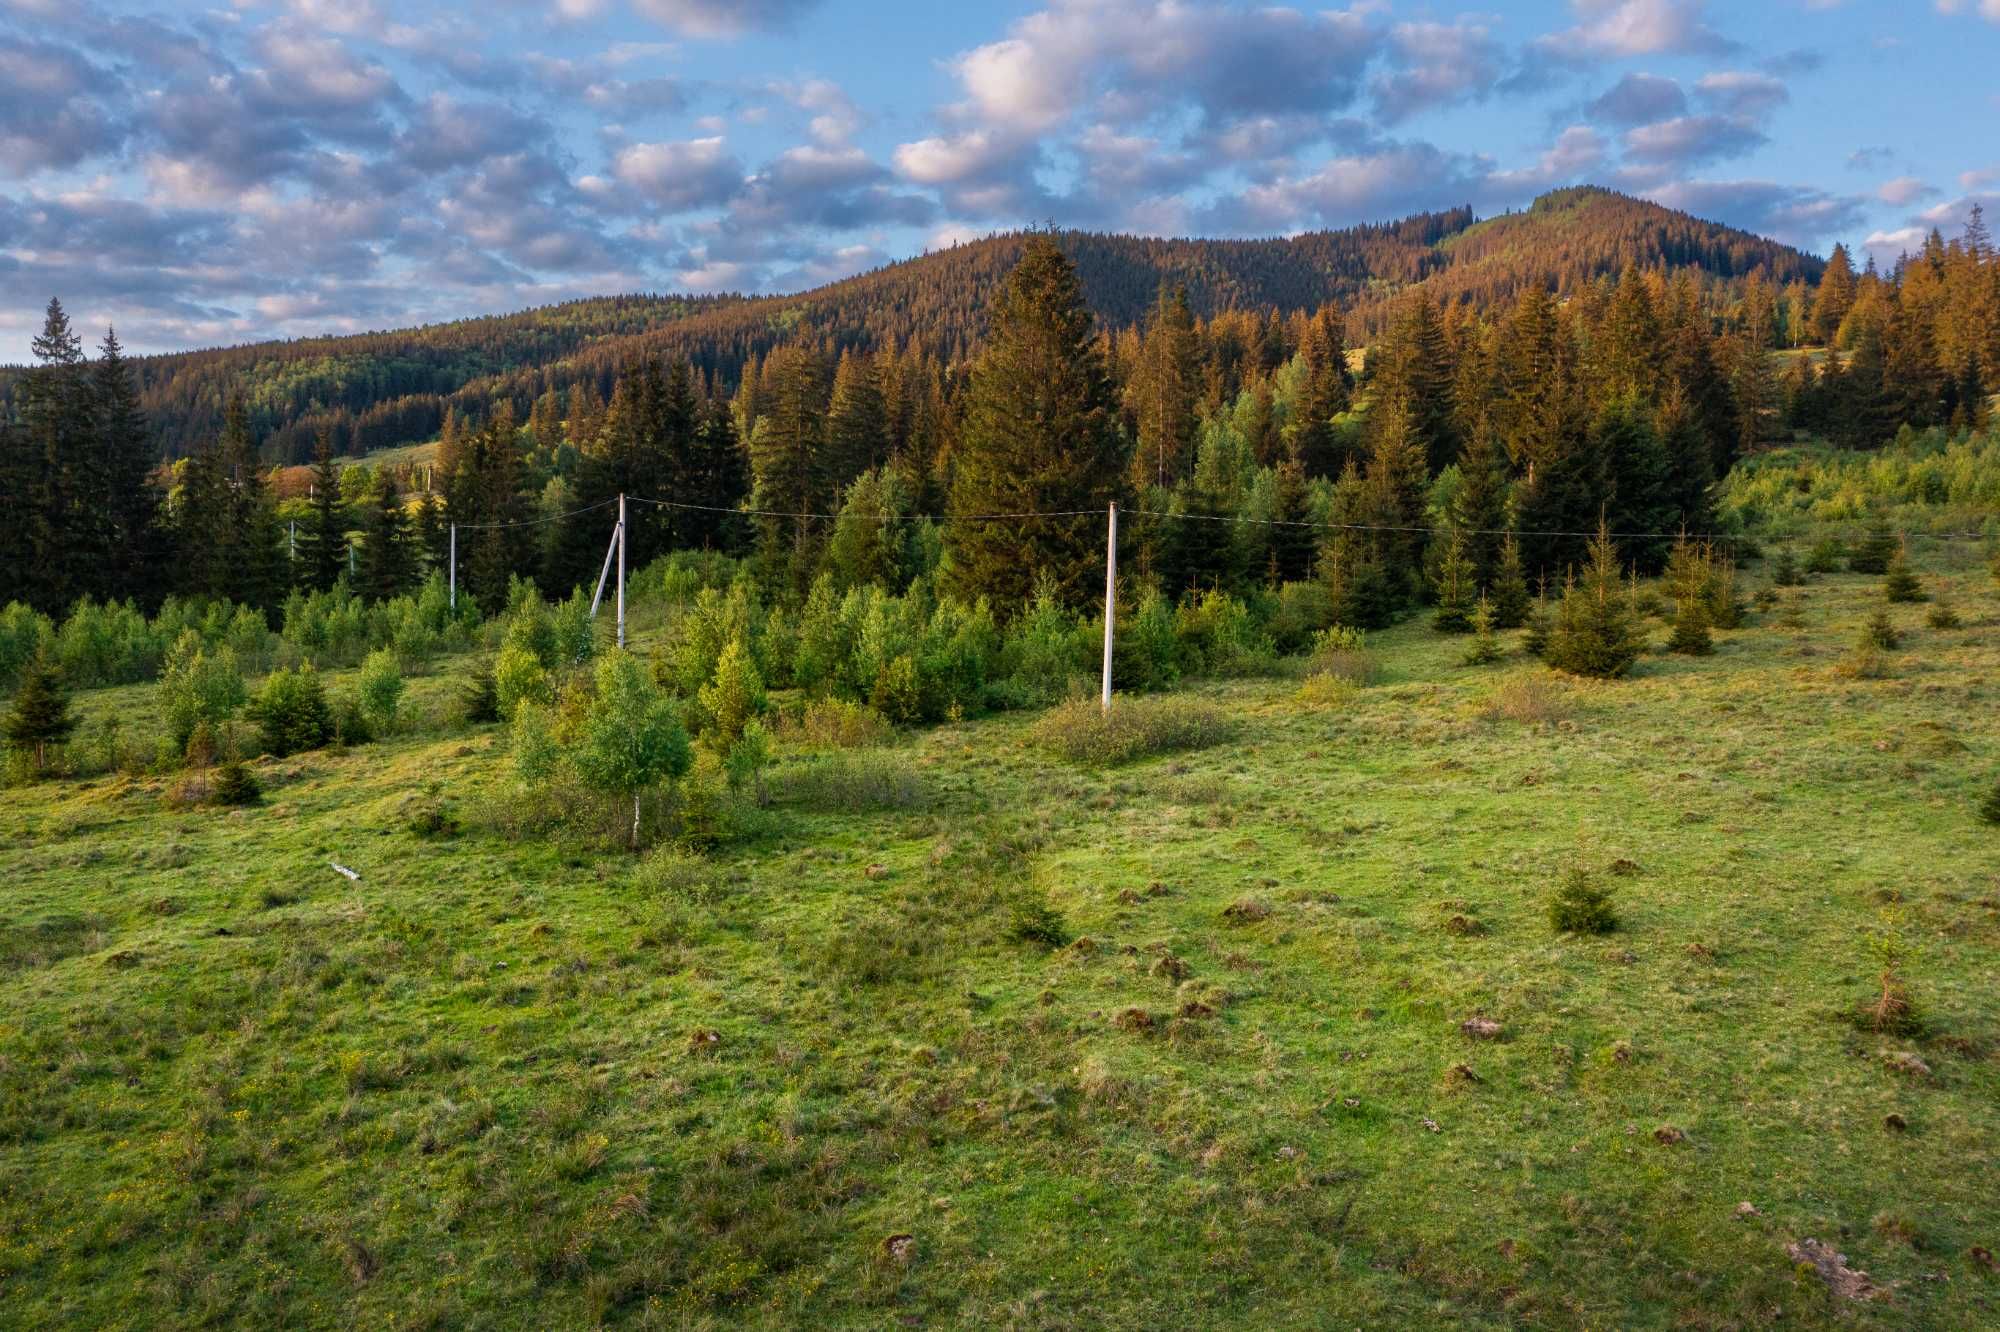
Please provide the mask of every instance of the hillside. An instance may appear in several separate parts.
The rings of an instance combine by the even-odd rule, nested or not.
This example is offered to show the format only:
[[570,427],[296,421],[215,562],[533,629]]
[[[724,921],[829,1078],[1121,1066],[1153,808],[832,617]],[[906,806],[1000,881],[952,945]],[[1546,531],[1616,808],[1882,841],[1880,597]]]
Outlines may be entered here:
[[[1996,1032],[1994,832],[1974,819],[2000,744],[1991,698],[2000,598],[1968,543],[1913,543],[1928,584],[1954,580],[1968,628],[1945,632],[1896,607],[1908,639],[1885,680],[1836,669],[1882,592],[1863,575],[1826,575],[1696,659],[1655,653],[1623,684],[1562,683],[1516,653],[1500,667],[1462,667],[1458,643],[1414,621],[1375,639],[1376,679],[1329,702],[1301,692],[1296,664],[1195,690],[1231,741],[1106,770],[1050,758],[1031,715],[986,716],[841,749],[788,730],[767,793],[719,849],[634,858],[576,833],[538,837],[501,728],[454,719],[468,658],[443,658],[411,684],[397,732],[378,744],[254,762],[268,802],[238,812],[186,804],[184,777],[132,772],[0,790],[0,872],[13,887],[0,937],[0,1300],[13,1326],[948,1327],[1767,1327],[1994,1326]],[[1611,888],[1620,928],[1606,938],[1555,934],[1546,902],[1571,868]],[[1920,1027],[1880,1034],[1861,1021],[1891,943],[1903,948]],[[148,685],[81,694],[90,726],[121,716],[140,754],[155,740]],[[1809,1235],[1838,1248],[1878,1294],[1844,1301],[1787,1252]],[[665,658],[678,638],[658,579],[633,604],[638,650]],[[412,820],[431,784],[463,826],[440,839]],[[1056,913],[1047,938],[1021,938],[1012,910],[1030,900]]]
[[[231,384],[244,383],[268,458],[301,462],[319,428],[332,428],[342,451],[359,453],[434,436],[448,401],[480,412],[492,397],[510,396],[522,413],[539,393],[590,377],[606,393],[619,366],[638,356],[686,359],[727,386],[747,358],[800,339],[831,349],[911,344],[946,362],[962,362],[978,347],[992,290],[1019,256],[1024,233],[1009,233],[931,253],[804,293],[760,298],[615,297],[418,329],[140,358],[141,391],[164,451],[174,457],[220,426],[221,405]],[[1060,244],[1076,259],[1093,309],[1114,329],[1140,321],[1162,284],[1184,285],[1199,316],[1230,309],[1295,311],[1337,301],[1348,311],[1351,337],[1365,342],[1390,299],[1419,284],[1482,311],[1510,301],[1523,286],[1540,282],[1563,292],[1632,264],[1698,269],[1724,287],[1761,265],[1775,282],[1818,279],[1821,260],[1758,236],[1605,190],[1588,188],[1547,195],[1526,211],[1476,222],[1469,208],[1421,214],[1396,222],[1259,240],[1162,239],[1078,232],[1059,233]]]

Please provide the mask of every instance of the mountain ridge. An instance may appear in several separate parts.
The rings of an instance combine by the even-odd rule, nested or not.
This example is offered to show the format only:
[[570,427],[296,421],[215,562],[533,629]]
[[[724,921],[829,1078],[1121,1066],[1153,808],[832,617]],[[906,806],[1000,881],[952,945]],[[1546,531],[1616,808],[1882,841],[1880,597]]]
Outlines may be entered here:
[[[639,358],[686,359],[717,385],[731,386],[744,363],[786,342],[803,341],[827,351],[914,346],[947,365],[963,364],[977,351],[989,297],[1032,232],[1013,230],[929,252],[800,292],[766,296],[617,295],[409,328],[194,349],[132,358],[141,396],[165,456],[180,456],[218,428],[227,393],[241,385],[270,459],[299,462],[321,429],[335,433],[337,451],[357,453],[432,437],[449,406],[476,414],[493,398],[512,398],[520,415],[540,393],[591,379],[606,393],[620,365]],[[1719,303],[1757,267],[1776,283],[1817,280],[1824,261],[1779,242],[1599,187],[1584,186],[1542,195],[1526,209],[1477,219],[1469,206],[1287,237],[1232,239],[1146,237],[1077,231],[1050,232],[1077,263],[1090,306],[1113,332],[1141,321],[1162,286],[1185,286],[1193,312],[1205,318],[1226,310],[1293,312],[1339,302],[1355,342],[1369,339],[1392,300],[1417,288],[1483,312],[1510,303],[1523,287],[1539,283],[1564,294],[1630,265],[1699,270]]]

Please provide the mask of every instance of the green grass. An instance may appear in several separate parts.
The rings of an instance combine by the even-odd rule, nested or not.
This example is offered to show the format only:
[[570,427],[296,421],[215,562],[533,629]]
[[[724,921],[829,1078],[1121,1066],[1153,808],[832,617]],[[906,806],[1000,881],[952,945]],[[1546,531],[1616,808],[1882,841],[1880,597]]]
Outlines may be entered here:
[[[1976,812],[2000,765],[2000,594],[1966,547],[1917,547],[1925,577],[1953,572],[1964,629],[1936,632],[1911,612],[1890,679],[1850,680],[1833,669],[1879,600],[1879,580],[1836,575],[1806,586],[1802,630],[1758,614],[1699,662],[1650,652],[1626,682],[1566,685],[1547,722],[1488,701],[1532,662],[1463,668],[1461,645],[1415,622],[1372,639],[1379,682],[1317,707],[1286,677],[1190,690],[1230,724],[1227,743],[1098,770],[1051,758],[1032,742],[1035,716],[1001,716],[910,734],[846,762],[887,795],[852,799],[825,760],[786,753],[744,841],[696,863],[507,838],[505,737],[445,726],[446,674],[412,681],[418,732],[361,750],[254,763],[267,803],[244,811],[164,809],[165,779],[112,777],[0,791],[0,1323],[10,1326],[499,1326],[1526,1327],[1993,1326],[2000,1284],[1968,1251],[1999,1248],[2000,842]],[[1852,1019],[1876,992],[1880,933],[1896,937],[1925,1034],[1881,1038]],[[1611,889],[1620,929],[1604,937],[1553,934],[1548,898],[1572,866]],[[1843,1252],[1889,1294],[1840,1307],[1784,1247],[1809,1235]],[[467,825],[457,839],[419,839],[398,811],[435,780]],[[1010,937],[1021,901],[1046,901],[1075,938],[1062,948]],[[144,689],[85,695],[143,730]],[[1501,1024],[1491,1040],[1460,1031],[1476,1015]]]

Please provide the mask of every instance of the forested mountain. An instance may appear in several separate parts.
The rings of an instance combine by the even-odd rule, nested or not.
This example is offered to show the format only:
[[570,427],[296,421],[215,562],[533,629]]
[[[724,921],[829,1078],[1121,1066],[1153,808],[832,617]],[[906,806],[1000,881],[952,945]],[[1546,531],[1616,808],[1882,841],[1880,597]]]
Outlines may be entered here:
[[[303,463],[322,429],[331,432],[336,452],[353,453],[436,436],[450,405],[463,417],[480,417],[495,398],[511,399],[521,420],[543,394],[588,381],[607,400],[621,368],[638,360],[687,361],[716,393],[733,393],[745,364],[792,343],[824,355],[895,348],[956,368],[968,363],[985,335],[992,294],[1021,256],[1028,234],[1014,233],[951,247],[798,295],[766,297],[612,297],[405,331],[310,339],[133,359],[140,399],[164,455],[181,457],[221,429],[228,394],[239,388],[266,461]],[[1773,287],[1818,280],[1823,261],[1772,241],[1609,191],[1587,187],[1544,196],[1527,211],[1476,222],[1468,207],[1376,224],[1262,240],[1160,239],[1066,231],[1053,237],[1076,264],[1088,305],[1112,331],[1138,326],[1162,288],[1182,288],[1197,319],[1229,311],[1296,313],[1336,303],[1346,312],[1348,342],[1368,342],[1383,328],[1393,298],[1421,285],[1444,307],[1463,303],[1482,315],[1506,308],[1525,286],[1543,286],[1563,295],[1631,266],[1693,271],[1710,313],[1723,314],[1740,298],[1743,278],[1758,268]],[[0,370],[0,401],[15,372]]]

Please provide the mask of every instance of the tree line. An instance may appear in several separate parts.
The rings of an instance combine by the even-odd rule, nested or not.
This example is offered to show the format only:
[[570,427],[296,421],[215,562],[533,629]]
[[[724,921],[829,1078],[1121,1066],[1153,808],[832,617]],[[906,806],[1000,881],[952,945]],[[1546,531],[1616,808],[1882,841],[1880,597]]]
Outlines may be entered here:
[[[1632,568],[1659,571],[1674,533],[1714,529],[1713,486],[1741,454],[1802,427],[1875,444],[1901,424],[1975,426],[2000,375],[2000,264],[1977,214],[1962,239],[1934,242],[1889,273],[1857,272],[1838,248],[1816,288],[1776,284],[1754,269],[1726,318],[1699,274],[1633,265],[1568,292],[1531,284],[1490,315],[1419,285],[1392,304],[1364,355],[1348,346],[1353,319],[1333,302],[1288,314],[1223,309],[1204,316],[1184,286],[1159,286],[1137,325],[1112,327],[1092,310],[1081,266],[1057,236],[1029,237],[990,303],[978,355],[962,368],[917,342],[833,351],[803,338],[749,356],[732,384],[690,358],[635,357],[600,392],[594,376],[536,394],[522,418],[506,394],[465,412],[447,408],[434,461],[342,471],[332,431],[320,432],[309,472],[270,469],[246,394],[228,394],[218,431],[165,468],[114,334],[91,361],[54,301],[5,425],[4,480],[28,502],[0,535],[19,599],[54,612],[81,598],[205,596],[271,609],[293,588],[395,596],[443,565],[455,523],[460,588],[491,610],[523,576],[558,594],[595,577],[612,525],[609,502],[627,494],[630,564],[681,548],[748,554],[775,595],[797,599],[825,572],[843,585],[936,583],[1007,614],[1045,587],[1076,603],[1102,581],[1102,509],[1127,505],[1125,568],[1165,590],[1321,588],[1330,620],[1373,626],[1452,586],[1560,579],[1602,523]],[[1803,336],[1827,345],[1807,355],[1780,350]]]

